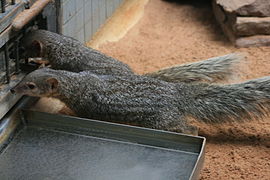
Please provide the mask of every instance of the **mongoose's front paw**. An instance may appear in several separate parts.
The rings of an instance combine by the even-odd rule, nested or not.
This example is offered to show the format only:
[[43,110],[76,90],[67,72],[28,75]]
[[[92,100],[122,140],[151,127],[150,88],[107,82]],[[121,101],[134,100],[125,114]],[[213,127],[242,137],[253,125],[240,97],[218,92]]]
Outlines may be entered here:
[[28,61],[36,64],[40,66],[38,67],[44,67],[48,65],[49,63],[49,61],[47,60],[45,60],[41,58],[29,58]]
[[72,116],[76,116],[76,113],[66,106],[64,106],[58,113],[60,114]]

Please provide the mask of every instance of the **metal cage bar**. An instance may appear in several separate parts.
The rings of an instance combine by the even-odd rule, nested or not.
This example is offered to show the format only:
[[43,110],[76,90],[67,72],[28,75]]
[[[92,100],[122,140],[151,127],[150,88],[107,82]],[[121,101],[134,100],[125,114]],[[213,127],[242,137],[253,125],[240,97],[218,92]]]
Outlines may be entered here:
[[5,60],[6,74],[6,80],[8,84],[10,81],[10,66],[9,68],[10,64],[9,60],[8,45],[6,44],[5,43],[4,48]]
[[1,13],[5,13],[5,10],[6,0],[2,0],[0,1],[1,3]]
[[17,39],[16,38],[14,47],[15,59],[15,72],[17,75],[20,71],[19,58],[20,60],[19,53],[19,39]]

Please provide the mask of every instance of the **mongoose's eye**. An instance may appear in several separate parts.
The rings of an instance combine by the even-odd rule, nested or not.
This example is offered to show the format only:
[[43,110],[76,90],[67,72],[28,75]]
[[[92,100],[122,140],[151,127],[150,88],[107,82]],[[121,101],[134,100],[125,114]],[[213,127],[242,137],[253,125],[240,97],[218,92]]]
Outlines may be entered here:
[[30,89],[34,89],[36,87],[35,84],[31,83],[27,84],[27,87]]

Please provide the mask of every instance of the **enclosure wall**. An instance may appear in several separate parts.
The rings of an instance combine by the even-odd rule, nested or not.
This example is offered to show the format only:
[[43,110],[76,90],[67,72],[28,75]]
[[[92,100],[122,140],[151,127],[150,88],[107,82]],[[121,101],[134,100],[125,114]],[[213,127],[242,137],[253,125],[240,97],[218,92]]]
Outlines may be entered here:
[[60,33],[70,36],[81,41],[82,42],[86,42],[90,40],[92,36],[98,29],[106,20],[106,19],[112,15],[112,14],[119,6],[123,0],[60,0],[60,4],[59,28]]

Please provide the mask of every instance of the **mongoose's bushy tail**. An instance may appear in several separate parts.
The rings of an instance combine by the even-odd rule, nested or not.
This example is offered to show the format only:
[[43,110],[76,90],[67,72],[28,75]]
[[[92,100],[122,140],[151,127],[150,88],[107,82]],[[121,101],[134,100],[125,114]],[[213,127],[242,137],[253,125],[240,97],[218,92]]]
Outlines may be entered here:
[[205,87],[199,86],[192,92],[193,96],[190,95],[186,103],[185,103],[187,115],[191,115],[197,119],[207,123],[217,123],[237,121],[241,121],[251,119],[256,119],[261,118],[269,114],[270,104],[270,76],[248,81],[243,83],[219,86],[214,85],[210,86],[205,85]]
[[147,76],[162,80],[164,80],[170,82],[199,82],[197,81],[206,82],[212,82],[210,83],[227,80],[233,73],[235,70],[235,65],[239,63],[243,58],[243,55],[235,53],[233,54],[229,54],[224,56],[216,57],[201,61],[182,65],[178,65],[171,67],[170,67],[151,73],[144,74]]

